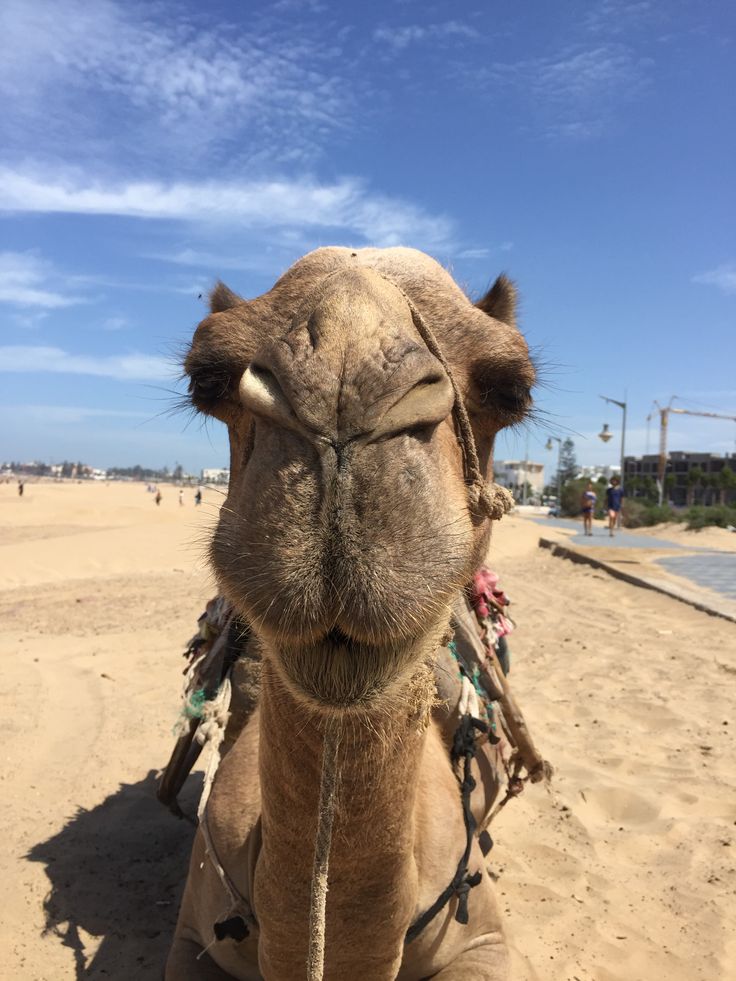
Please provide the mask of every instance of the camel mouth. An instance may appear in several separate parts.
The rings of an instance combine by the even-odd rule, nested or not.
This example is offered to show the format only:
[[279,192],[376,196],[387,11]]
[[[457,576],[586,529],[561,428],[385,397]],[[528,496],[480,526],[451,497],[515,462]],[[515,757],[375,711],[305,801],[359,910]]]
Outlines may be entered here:
[[364,708],[374,703],[391,688],[411,660],[413,645],[394,644],[376,645],[351,637],[338,627],[332,627],[321,639],[298,645],[277,645],[278,660],[292,690],[307,700],[314,708],[347,710]]
[[353,638],[346,634],[338,627],[335,626],[325,635],[323,643],[338,647],[343,647],[349,650],[355,646],[356,642]]

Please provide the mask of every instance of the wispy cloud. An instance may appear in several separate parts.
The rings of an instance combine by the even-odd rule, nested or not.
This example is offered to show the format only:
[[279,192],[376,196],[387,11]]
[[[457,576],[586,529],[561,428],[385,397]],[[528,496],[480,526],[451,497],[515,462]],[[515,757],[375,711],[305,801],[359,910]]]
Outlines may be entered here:
[[252,268],[253,263],[248,259],[220,253],[215,253],[194,249],[187,247],[169,252],[157,253],[151,253],[145,257],[178,265],[214,269],[246,270]]
[[123,380],[159,380],[171,378],[176,369],[173,361],[162,357],[143,354],[136,352],[122,355],[96,356],[72,354],[59,348],[47,346],[18,346],[0,346],[0,372],[25,373],[55,373],[88,375]]
[[109,316],[101,322],[100,326],[104,331],[113,332],[124,329],[130,325],[128,319],[122,316]]
[[580,44],[569,46],[554,54],[510,63],[495,62],[475,74],[475,84],[484,84],[495,91],[502,90],[512,91],[528,105],[527,120],[547,136],[579,140],[598,136],[604,132],[621,104],[639,97],[647,86],[652,60],[638,54],[627,45],[612,42],[592,45]]
[[663,12],[660,5],[656,5],[650,0],[599,0],[590,5],[584,17],[584,24],[591,32],[601,34],[619,34],[647,24],[657,17],[662,16]]
[[487,259],[491,254],[491,249],[487,248],[466,248],[457,253],[455,257],[458,259]]
[[458,38],[475,39],[480,36],[476,29],[464,23],[454,20],[439,23],[418,25],[416,24],[400,26],[383,26],[373,31],[373,38],[375,42],[386,45],[398,53],[412,44],[430,41],[445,41]]
[[6,145],[26,154],[34,143],[64,149],[67,159],[79,145],[99,156],[109,157],[110,140],[125,144],[127,162],[139,155],[164,158],[174,147],[188,146],[187,156],[179,159],[180,170],[196,159],[232,160],[232,146],[247,133],[247,143],[275,159],[293,159],[313,149],[326,134],[348,123],[352,87],[334,73],[335,55],[316,32],[311,41],[308,32],[290,29],[287,15],[268,24],[260,14],[249,18],[254,30],[234,32],[230,25],[161,4],[107,0],[5,0],[0,7],[0,92],[6,96],[2,124]]
[[705,285],[714,286],[726,294],[732,294],[736,293],[736,262],[727,262],[711,270],[696,275],[691,279],[695,283]]
[[11,322],[23,330],[37,330],[49,315],[49,310],[37,309],[32,310],[28,310],[20,311],[11,313],[10,318]]
[[377,245],[416,243],[436,247],[446,244],[452,234],[449,219],[427,214],[421,208],[398,198],[370,193],[360,181],[348,178],[329,184],[298,180],[278,180],[263,182],[144,182],[109,184],[36,178],[16,170],[3,167],[0,171],[0,211],[109,215],[229,224],[236,223],[253,227],[323,228],[341,231]]
[[629,97],[636,93],[643,79],[642,67],[644,62],[638,58],[625,46],[609,44],[581,50],[569,50],[557,58],[549,58],[526,63],[538,91],[546,93],[547,97],[558,101],[581,100],[586,102],[614,92]]
[[0,413],[8,418],[23,418],[25,422],[32,421],[46,425],[59,424],[79,423],[102,418],[108,418],[126,420],[142,420],[151,418],[151,412],[131,410],[123,410],[101,407],[88,407],[34,404],[24,404],[20,405],[6,405],[0,406]]
[[[0,302],[18,307],[39,308],[44,311],[67,307],[85,302],[83,298],[62,291],[57,284],[62,280],[51,263],[45,260],[34,252],[19,252],[7,251],[0,253]],[[34,326],[38,321],[38,315],[34,315],[25,326]]]
[[459,259],[472,259],[483,260],[488,258],[496,252],[510,252],[514,247],[513,242],[508,241],[504,241],[493,247],[472,247],[464,248],[454,254],[454,258]]

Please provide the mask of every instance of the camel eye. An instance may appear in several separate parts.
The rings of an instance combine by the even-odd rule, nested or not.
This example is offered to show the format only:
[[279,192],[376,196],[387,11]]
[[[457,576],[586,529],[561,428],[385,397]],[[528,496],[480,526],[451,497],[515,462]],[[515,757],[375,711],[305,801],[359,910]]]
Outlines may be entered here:
[[217,371],[199,371],[191,373],[189,385],[189,392],[192,400],[196,407],[205,411],[214,406],[229,394],[232,378],[230,373],[223,370]]
[[530,389],[522,384],[516,384],[509,386],[491,388],[488,392],[486,397],[492,406],[512,415],[523,415],[531,405],[531,394]]
[[504,424],[520,421],[527,413],[531,407],[532,401],[531,388],[523,371],[499,370],[480,366],[474,374],[474,401],[479,411],[494,412],[500,416]]

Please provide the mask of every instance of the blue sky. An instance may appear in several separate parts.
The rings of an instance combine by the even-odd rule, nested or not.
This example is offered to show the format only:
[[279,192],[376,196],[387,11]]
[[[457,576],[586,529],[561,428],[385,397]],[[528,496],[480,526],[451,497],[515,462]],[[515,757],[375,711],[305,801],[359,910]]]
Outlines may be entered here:
[[[657,451],[657,427],[645,423],[654,399],[693,409],[736,414],[736,201],[736,20],[731,3],[631,0],[518,4],[437,2],[271,2],[149,3],[73,0],[3,0],[0,20],[0,459],[82,459],[92,465],[219,466],[227,460],[223,427],[168,414],[179,352],[204,314],[202,295],[219,276],[245,296],[261,294],[301,254],[323,244],[416,246],[438,257],[474,297],[503,269],[517,280],[521,293],[520,325],[546,368],[537,399],[544,421],[500,439],[497,456],[551,460],[546,435],[573,435],[580,463],[616,462],[619,440],[604,445],[595,437],[605,420],[619,437],[621,412],[600,402],[599,394],[629,401],[628,449]],[[672,416],[671,449],[736,452],[736,423]]]

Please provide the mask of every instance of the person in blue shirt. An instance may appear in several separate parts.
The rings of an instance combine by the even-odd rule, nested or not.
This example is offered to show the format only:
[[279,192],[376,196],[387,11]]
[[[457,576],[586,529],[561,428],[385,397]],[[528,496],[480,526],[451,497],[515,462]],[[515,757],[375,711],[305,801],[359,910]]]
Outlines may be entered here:
[[616,476],[612,477],[610,486],[606,489],[606,494],[609,523],[609,534],[612,538],[614,534],[614,528],[621,526],[621,509],[622,505],[623,491],[620,486],[620,479]]

